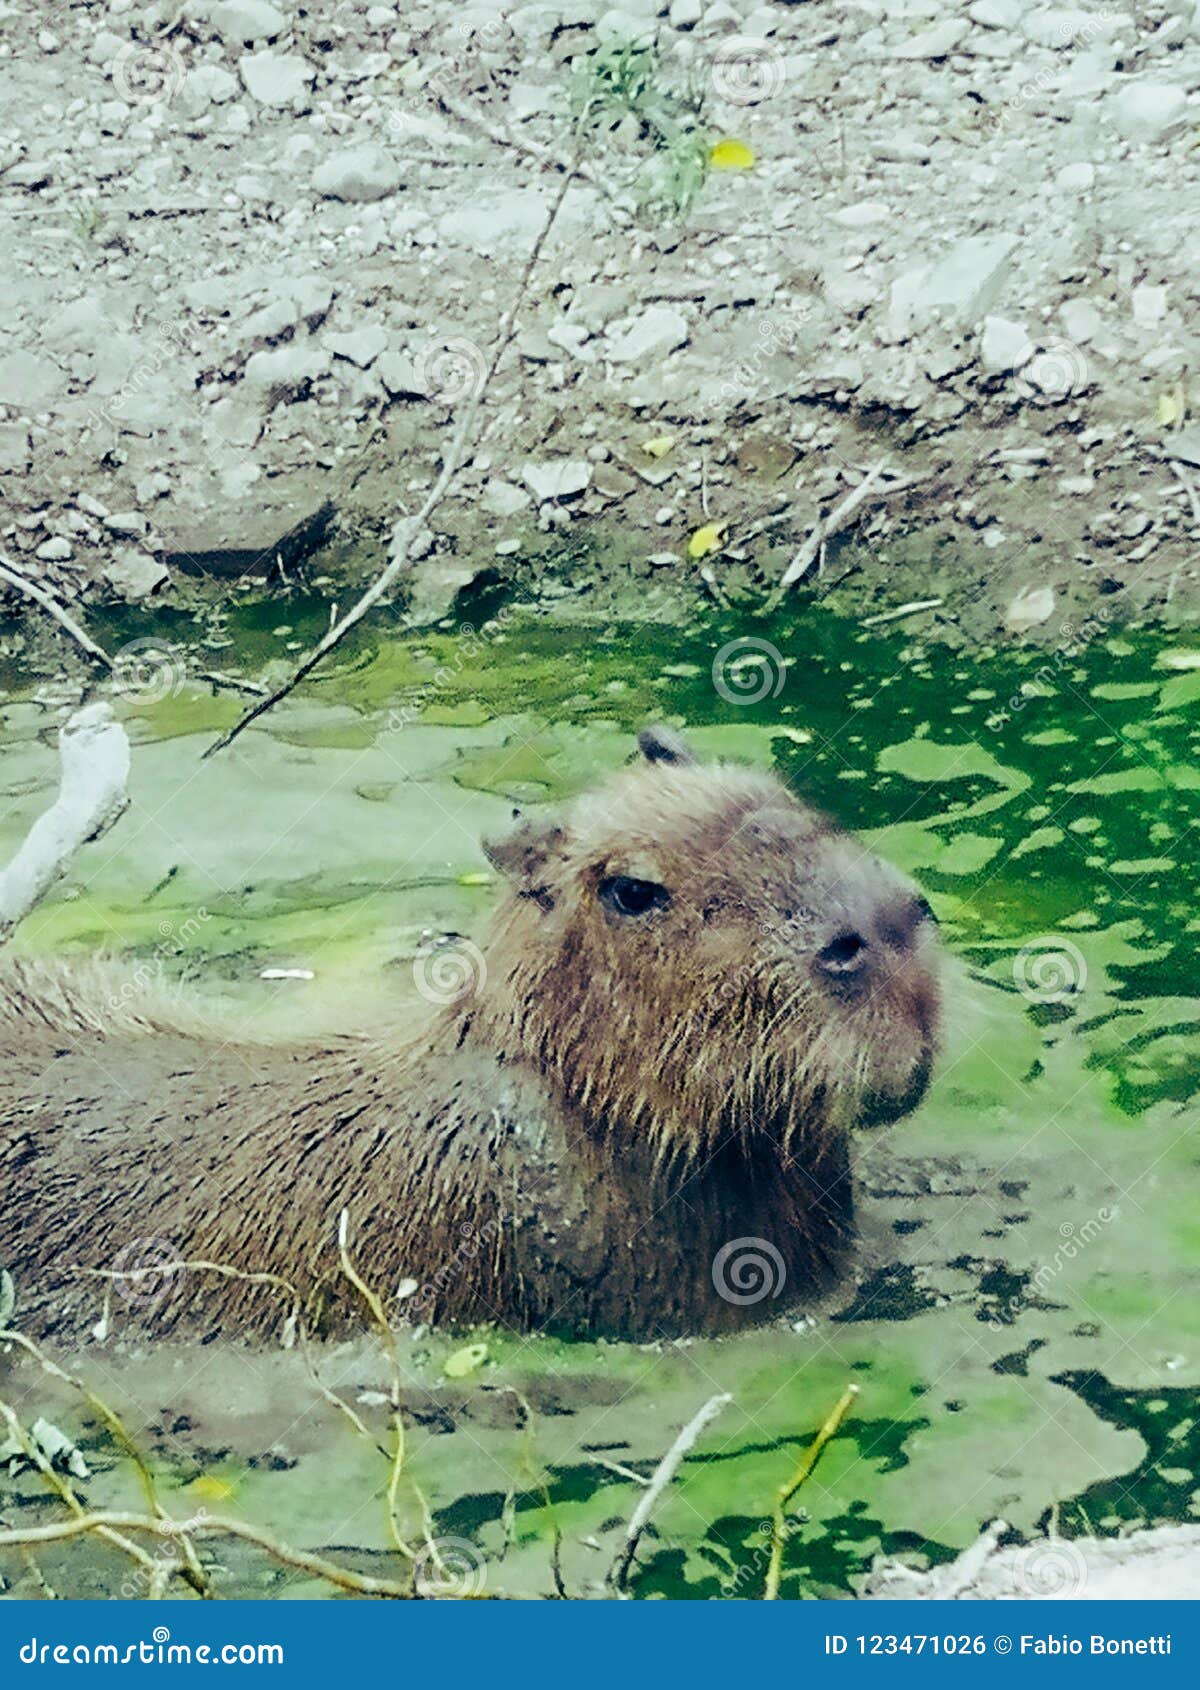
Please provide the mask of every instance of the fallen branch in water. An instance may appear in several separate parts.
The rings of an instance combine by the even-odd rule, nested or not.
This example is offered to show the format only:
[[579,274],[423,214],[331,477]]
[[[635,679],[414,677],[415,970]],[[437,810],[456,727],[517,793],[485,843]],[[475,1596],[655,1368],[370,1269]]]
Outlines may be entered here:
[[111,658],[83,629],[70,614],[51,594],[17,570],[8,557],[0,552],[0,578],[25,596],[37,602],[76,642],[91,659],[101,663],[111,670],[114,666]]
[[290,694],[390,589],[408,562],[411,545],[456,478],[484,400],[502,358],[515,336],[517,319],[534,270],[571,185],[581,171],[579,151],[564,172],[562,182],[528,256],[509,309],[502,317],[495,346],[476,390],[462,414],[443,459],[441,469],[416,513],[398,527],[387,565],[345,615],[333,624],[307,657],[300,662],[289,679],[249,708],[238,721],[201,754],[205,759],[231,744],[248,726]]
[[786,1534],[784,1512],[796,1491],[811,1473],[826,1445],[836,1434],[859,1393],[859,1386],[851,1384],[847,1388],[818,1431],[790,1479],[778,1489],[773,1511],[771,1547],[764,1591],[764,1600],[775,1600],[778,1596]]
[[703,1431],[733,1400],[731,1394],[723,1393],[710,1398],[681,1431],[653,1474],[629,1521],[624,1542],[610,1570],[609,1581],[615,1591],[623,1592],[641,1536],[660,1497],[673,1480],[684,1458],[692,1449]]
[[58,735],[61,769],[59,794],[54,804],[34,824],[9,867],[0,872],[0,944],[4,943],[17,925],[64,872],[82,845],[102,835],[118,818],[128,805],[129,745],[124,729],[113,719],[109,705],[97,702],[74,713]]

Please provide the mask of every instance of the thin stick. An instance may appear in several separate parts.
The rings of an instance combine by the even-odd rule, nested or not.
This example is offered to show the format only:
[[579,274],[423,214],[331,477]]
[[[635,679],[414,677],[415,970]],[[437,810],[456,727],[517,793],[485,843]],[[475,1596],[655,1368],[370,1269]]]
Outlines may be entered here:
[[253,696],[260,697],[265,696],[267,689],[258,683],[225,674],[219,671],[206,670],[197,672],[197,678],[207,681],[215,687],[238,691]]
[[408,518],[393,548],[388,564],[350,610],[329,629],[310,654],[300,662],[290,678],[247,711],[235,724],[201,754],[206,759],[233,742],[251,723],[276,705],[300,683],[389,590],[408,561],[410,545],[457,476],[468,441],[497,368],[515,333],[517,316],[536,265],[580,164],[578,157],[567,170],[544,223],[530,251],[511,305],[502,318],[494,350],[477,391],[465,408],[443,460],[442,468],[416,514]]
[[[134,1530],[174,1541],[186,1535],[233,1537],[256,1545],[280,1562],[358,1594],[407,1599],[411,1594],[407,1584],[358,1574],[321,1557],[296,1549],[261,1529],[231,1518],[203,1515],[188,1520],[162,1519],[127,1512],[100,1511],[37,1527],[0,1531],[0,1549],[60,1541],[93,1532],[105,1537]],[[152,1559],[139,1550],[141,1557],[153,1567]]]
[[861,626],[866,628],[880,626],[916,613],[941,607],[945,601],[941,597],[915,601],[911,601],[886,612],[862,619]]
[[767,601],[767,610],[776,608],[788,588],[806,576],[816,561],[824,545],[851,525],[861,506],[869,500],[876,501],[912,487],[925,477],[906,477],[883,483],[879,480],[889,465],[885,457],[872,467],[861,482],[848,493],[823,520],[817,523],[806,541],[795,554],[783,576]]
[[[47,1485],[69,1509],[74,1517],[73,1524],[87,1518],[86,1511],[70,1485],[55,1472],[36,1443],[26,1435],[15,1412],[8,1403],[0,1399],[0,1413],[10,1433],[26,1457],[38,1470]],[[129,1556],[149,1575],[154,1565],[153,1557],[114,1527],[106,1524],[96,1528],[99,1535]],[[23,1540],[19,1534],[0,1533],[0,1547],[9,1539],[18,1546]]]
[[659,1499],[674,1478],[685,1456],[689,1453],[704,1430],[732,1401],[731,1394],[723,1393],[710,1398],[681,1431],[659,1464],[629,1521],[624,1542],[610,1571],[609,1582],[619,1593],[624,1589],[640,1538]]
[[[133,1438],[116,1412],[78,1377],[66,1371],[45,1354],[33,1340],[16,1330],[0,1330],[0,1343],[11,1343],[22,1349],[35,1360],[48,1375],[75,1388],[102,1421],[133,1463],[138,1474],[148,1505],[157,1517],[165,1519],[167,1515],[159,1499],[154,1479]],[[189,1539],[185,1535],[181,1541],[187,1567],[185,1576],[197,1593],[210,1600],[213,1593]]]
[[827,1443],[834,1437],[859,1393],[859,1386],[851,1384],[845,1391],[820,1428],[790,1479],[779,1488],[774,1505],[770,1556],[764,1591],[764,1600],[775,1600],[778,1596],[786,1534],[784,1511],[796,1491],[811,1473]]
[[112,670],[113,660],[91,638],[67,611],[45,590],[18,571],[7,556],[0,552],[0,579],[42,606],[76,642],[90,658]]
[[447,111],[497,144],[514,149],[537,161],[544,168],[574,174],[591,183],[612,205],[620,221],[627,225],[633,220],[634,207],[631,202],[618,196],[600,172],[582,159],[573,166],[564,162],[549,148],[531,139],[520,136],[510,130],[494,125],[467,104],[444,92],[438,92],[437,101]]

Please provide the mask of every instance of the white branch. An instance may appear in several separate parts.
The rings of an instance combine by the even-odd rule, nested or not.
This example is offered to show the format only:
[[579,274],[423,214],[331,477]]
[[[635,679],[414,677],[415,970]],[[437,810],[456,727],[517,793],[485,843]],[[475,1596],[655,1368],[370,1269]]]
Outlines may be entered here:
[[59,794],[54,804],[36,821],[9,867],[0,871],[0,945],[60,876],[83,844],[100,836],[113,824],[128,805],[129,745],[124,729],[113,719],[109,705],[96,702],[77,711],[59,732],[61,774]]

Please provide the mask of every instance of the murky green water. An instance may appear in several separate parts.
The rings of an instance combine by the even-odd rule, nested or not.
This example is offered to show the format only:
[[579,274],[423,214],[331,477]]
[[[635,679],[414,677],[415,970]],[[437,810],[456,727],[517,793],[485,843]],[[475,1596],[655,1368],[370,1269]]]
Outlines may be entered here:
[[[999,1516],[1021,1531],[1104,1532],[1200,1514],[1200,1314],[1194,1094],[1198,1083],[1196,654],[1177,636],[1104,632],[1072,656],[963,654],[870,635],[810,611],[792,621],[713,620],[689,629],[567,626],[513,619],[479,637],[372,634],[227,753],[202,765],[198,753],[240,704],[156,671],[118,703],[136,739],[133,809],[18,935],[23,950],[116,951],[293,1025],[364,996],[403,1008],[423,934],[478,929],[492,896],[477,841],[512,811],[568,794],[626,757],[632,730],[654,717],[685,721],[699,750],[776,765],[807,798],[839,815],[922,880],[965,971],[943,1073],[919,1115],[861,1146],[864,1283],[837,1316],[735,1340],[637,1348],[486,1336],[487,1360],[468,1379],[447,1380],[441,1365],[462,1339],[408,1339],[409,1473],[429,1501],[435,1533],[483,1552],[488,1592],[547,1595],[555,1532],[568,1591],[599,1586],[645,1476],[698,1405],[719,1389],[735,1399],[688,1462],[643,1544],[633,1588],[640,1595],[759,1595],[772,1497],[848,1380],[861,1386],[855,1412],[799,1495],[785,1562],[784,1595],[848,1593],[879,1550],[945,1558]],[[161,1352],[131,1359],[96,1346],[85,1363],[153,1450],[172,1509],[208,1503],[372,1571],[397,1570],[384,1527],[385,1461],[317,1396],[294,1356]],[[150,620],[104,630],[110,646],[133,639],[206,640],[205,664],[255,675],[324,628],[328,607],[295,600],[202,622]],[[0,858],[15,845],[53,787],[52,717],[13,672],[0,720]],[[7,1389],[83,1433],[95,1502],[137,1495],[126,1465],[69,1400],[23,1371]],[[325,1370],[382,1436],[382,1363],[369,1341],[326,1357]],[[221,1550],[229,1592],[318,1593],[247,1552]],[[44,1560],[66,1592],[118,1588],[125,1569],[77,1549]],[[268,967],[311,969],[313,981],[263,982]],[[14,1482],[30,1515],[48,1512],[28,1477]],[[403,1526],[419,1539],[419,1509],[406,1483]]]

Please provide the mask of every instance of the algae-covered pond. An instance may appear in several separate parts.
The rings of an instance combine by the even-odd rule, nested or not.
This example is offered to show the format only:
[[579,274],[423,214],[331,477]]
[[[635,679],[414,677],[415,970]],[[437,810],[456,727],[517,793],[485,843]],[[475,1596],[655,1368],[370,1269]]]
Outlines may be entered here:
[[[848,1594],[880,1551],[942,1560],[1000,1516],[1023,1534],[1105,1532],[1200,1514],[1200,1263],[1194,1097],[1200,1075],[1195,744],[1200,655],[1176,635],[1104,630],[1071,654],[964,652],[870,633],[813,611],[764,623],[717,617],[686,627],[596,626],[515,615],[476,632],[370,633],[216,759],[199,753],[242,707],[148,647],[115,700],[135,742],[132,808],[18,933],[23,952],[111,953],[290,1027],[413,999],[413,961],[437,935],[478,931],[493,894],[478,840],[521,806],[554,802],[624,760],[633,730],[654,718],[684,722],[699,751],[769,764],[921,879],[961,967],[943,1070],[918,1114],[861,1145],[863,1277],[832,1316],[784,1319],[745,1338],[634,1347],[484,1333],[403,1335],[408,1451],[397,1502],[401,1532],[420,1542],[423,1517],[467,1589],[512,1596],[554,1594],[553,1545],[568,1594],[597,1592],[646,1478],[685,1421],[717,1390],[734,1398],[688,1459],[643,1541],[630,1587],[635,1596],[760,1596],[773,1496],[847,1382],[860,1386],[854,1410],[798,1496],[784,1561],[783,1596]],[[318,1393],[296,1354],[157,1347],[128,1354],[111,1338],[73,1363],[122,1413],[152,1462],[166,1507],[234,1515],[363,1570],[397,1569],[387,1524],[388,1461]],[[329,607],[292,599],[200,619],[155,617],[97,632],[188,649],[191,665],[257,676],[322,630]],[[0,710],[0,861],[10,854],[56,784],[53,705],[12,667]],[[4,1396],[77,1436],[90,1472],[79,1491],[95,1506],[139,1505],[137,1473],[75,1395],[15,1359],[0,1359]],[[371,1336],[323,1356],[322,1375],[384,1440],[386,1367]],[[99,1545],[63,1544],[40,1560],[64,1595],[140,1593],[125,1559]],[[222,1543],[214,1579],[225,1594],[319,1595],[329,1587]],[[8,1518],[47,1519],[58,1509],[33,1476],[0,1471],[0,1501]],[[262,980],[265,968],[311,972],[312,979]]]

